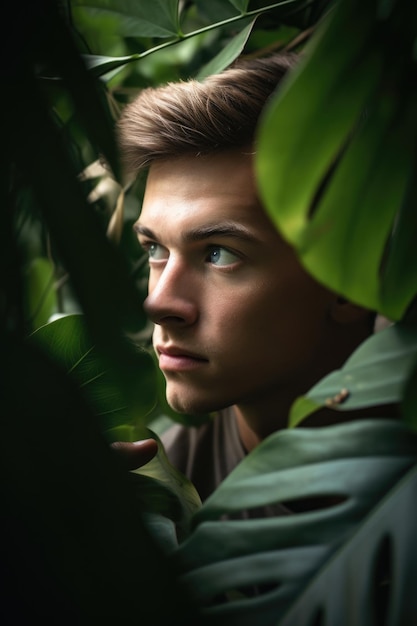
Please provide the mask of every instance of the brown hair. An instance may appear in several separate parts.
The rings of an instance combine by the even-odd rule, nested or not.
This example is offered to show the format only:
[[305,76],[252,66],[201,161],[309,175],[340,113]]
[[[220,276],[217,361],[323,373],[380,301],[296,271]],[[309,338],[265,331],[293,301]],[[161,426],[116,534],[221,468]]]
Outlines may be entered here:
[[297,54],[277,54],[264,58],[238,61],[231,67],[200,82],[194,79],[167,84],[156,88],[145,88],[130,104],[126,105],[118,122],[118,137],[122,161],[127,173],[135,173],[148,166],[152,161],[187,154],[204,154],[247,145],[253,142],[258,119],[267,100],[286,73],[297,62]]

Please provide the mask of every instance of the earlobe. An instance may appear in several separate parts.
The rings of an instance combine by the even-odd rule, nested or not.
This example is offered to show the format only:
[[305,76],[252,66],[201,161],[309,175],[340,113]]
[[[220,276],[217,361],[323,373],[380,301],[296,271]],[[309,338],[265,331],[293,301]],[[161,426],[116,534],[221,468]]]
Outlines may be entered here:
[[360,306],[350,302],[341,296],[335,298],[331,306],[331,311],[330,311],[332,319],[339,324],[348,324],[357,322],[369,317],[370,315],[370,311]]

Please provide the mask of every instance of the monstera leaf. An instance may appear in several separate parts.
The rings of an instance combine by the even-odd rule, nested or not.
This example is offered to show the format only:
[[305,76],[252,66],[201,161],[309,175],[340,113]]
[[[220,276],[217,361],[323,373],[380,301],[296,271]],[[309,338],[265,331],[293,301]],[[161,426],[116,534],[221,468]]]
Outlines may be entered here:
[[[392,404],[401,404],[406,383],[413,371],[417,358],[417,328],[401,323],[397,323],[373,335],[363,342],[349,358],[341,369],[330,373],[320,381],[305,395],[295,401],[290,411],[289,426],[295,426],[312,413],[325,406],[341,413],[347,411]],[[415,429],[417,417],[411,410],[407,422]]]
[[[280,624],[289,611],[298,606],[298,619],[301,615],[297,599],[332,563],[337,569],[337,560],[343,551],[348,551],[362,533],[369,546],[374,546],[376,540],[374,519],[383,503],[395,520],[397,534],[411,525],[394,507],[409,474],[415,486],[415,466],[417,459],[417,437],[400,422],[388,419],[375,419],[322,428],[281,431],[270,436],[235,469],[205,503],[195,517],[195,530],[177,551],[185,569],[183,577],[204,607],[209,624],[234,626],[270,626]],[[261,519],[226,519],[222,516],[278,503],[288,508],[288,515]],[[348,572],[339,572],[337,593],[349,586]],[[361,552],[355,551],[355,567],[361,571]],[[365,591],[359,586],[356,597],[351,598],[353,606]],[[406,563],[414,556],[406,551],[401,557]],[[300,626],[303,621],[285,621],[292,626]],[[315,606],[313,597],[308,607],[312,614]],[[344,624],[344,617],[330,624]],[[304,618],[309,616],[305,605]],[[259,592],[251,595],[251,589]]]
[[[302,263],[315,278],[338,293],[393,320],[401,319],[417,293],[417,250],[415,243],[417,224],[415,209],[417,191],[415,175],[417,130],[414,46],[417,32],[417,5],[406,0],[387,2],[376,0],[341,0],[336,4],[306,48],[298,67],[267,108],[259,131],[259,147],[256,164],[262,198],[272,219],[283,235],[295,248]],[[391,54],[391,41],[397,41],[396,55]]]

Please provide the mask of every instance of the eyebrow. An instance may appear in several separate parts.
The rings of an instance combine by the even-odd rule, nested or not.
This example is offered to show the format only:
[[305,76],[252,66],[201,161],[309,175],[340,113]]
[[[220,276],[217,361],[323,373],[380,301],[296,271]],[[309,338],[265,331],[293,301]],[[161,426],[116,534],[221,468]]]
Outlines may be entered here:
[[[236,237],[244,240],[253,242],[257,240],[255,237],[248,229],[241,225],[233,222],[224,222],[220,224],[207,225],[192,229],[186,232],[183,236],[185,241],[194,242],[213,237]],[[152,230],[139,223],[135,223],[133,227],[136,232],[145,236],[151,239],[158,240],[157,236],[153,232]]]

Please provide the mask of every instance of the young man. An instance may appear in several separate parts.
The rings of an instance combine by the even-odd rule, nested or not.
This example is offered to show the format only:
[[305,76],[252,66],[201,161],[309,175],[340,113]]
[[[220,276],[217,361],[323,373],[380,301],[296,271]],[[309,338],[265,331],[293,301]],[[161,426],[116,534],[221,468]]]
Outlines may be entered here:
[[149,170],[141,214],[135,226],[140,242],[149,255],[149,294],[144,307],[155,326],[153,342],[166,383],[167,402],[179,413],[214,413],[211,422],[198,429],[176,425],[162,437],[170,461],[193,481],[203,501],[250,450],[275,430],[286,427],[289,409],[293,401],[329,372],[341,366],[349,355],[371,332],[370,313],[343,300],[319,284],[303,270],[290,246],[281,238],[264,211],[258,193],[254,172],[257,121],[269,97],[297,59],[291,55],[276,55],[268,58],[237,63],[231,68],[202,82],[188,81],[145,90],[124,110],[119,123],[120,148],[128,171],[135,174],[145,168]]

